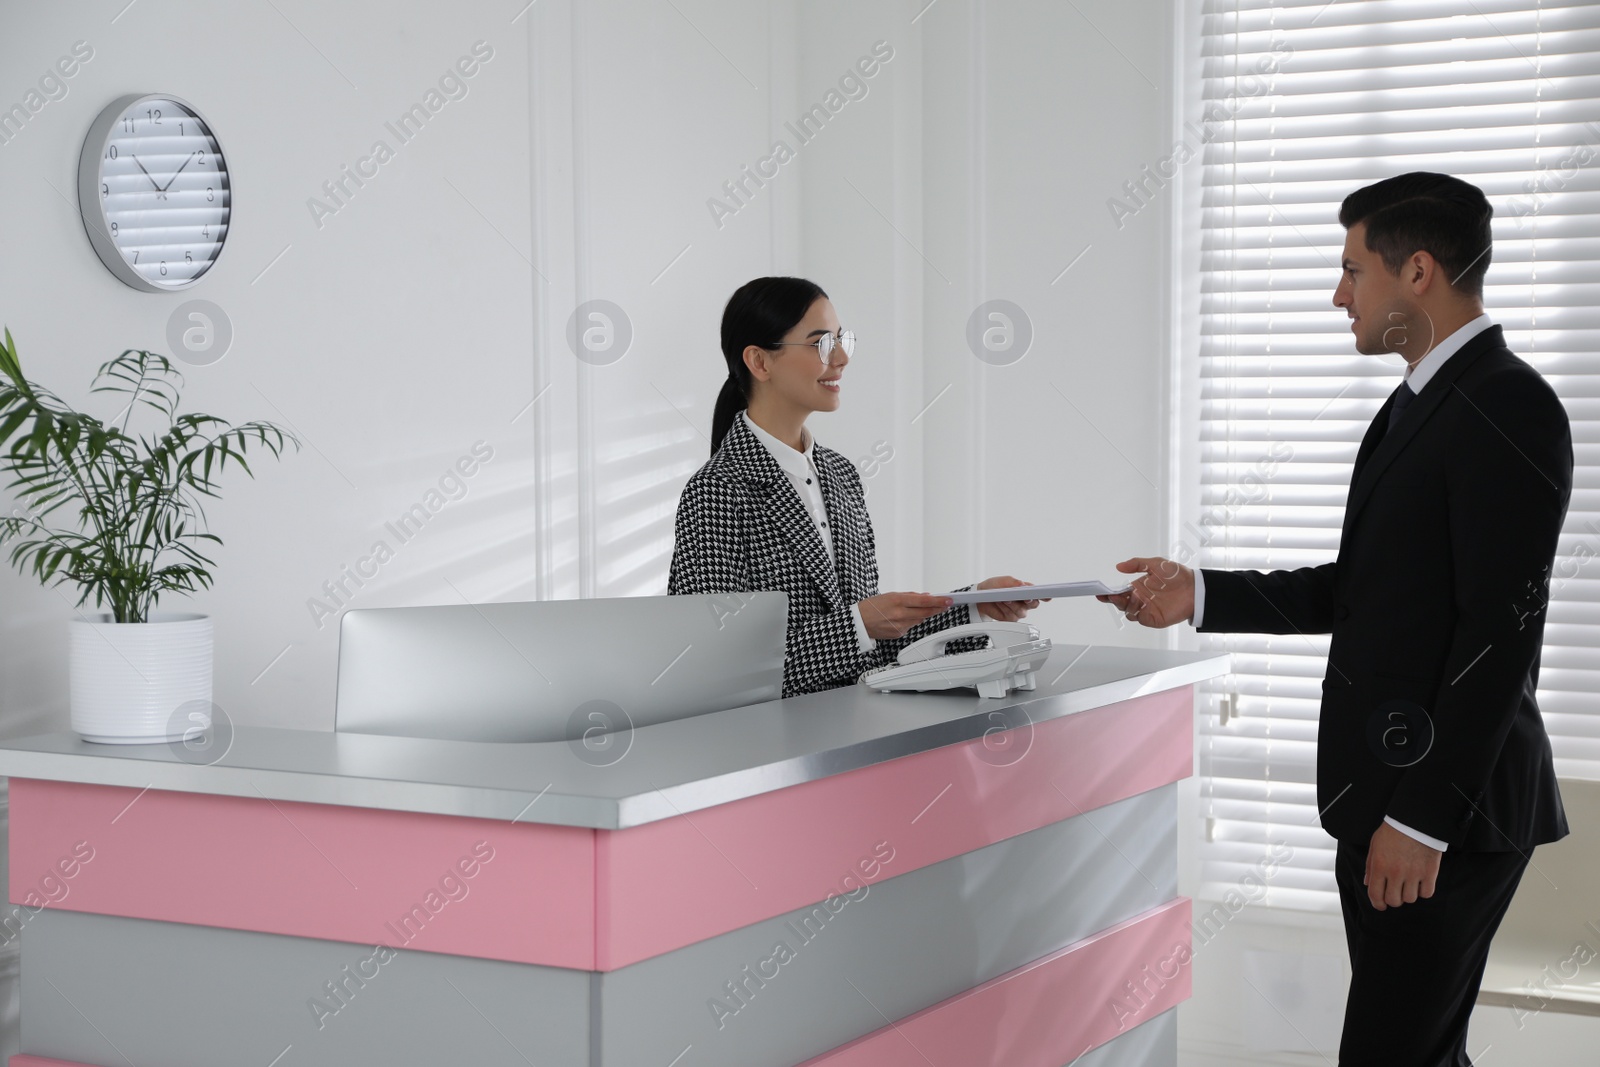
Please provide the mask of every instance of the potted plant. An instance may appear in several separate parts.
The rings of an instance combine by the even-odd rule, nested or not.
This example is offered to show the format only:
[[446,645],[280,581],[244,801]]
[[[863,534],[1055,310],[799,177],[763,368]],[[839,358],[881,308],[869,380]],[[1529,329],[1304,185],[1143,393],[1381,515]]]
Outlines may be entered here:
[[[211,707],[212,627],[205,614],[154,611],[163,593],[189,593],[211,585],[210,560],[201,550],[204,542],[222,542],[207,531],[200,498],[218,496],[216,479],[231,461],[253,476],[244,458],[251,442],[277,455],[297,438],[269,422],[251,422],[235,426],[213,415],[177,413],[182,376],[164,355],[130,349],[99,367],[91,391],[121,394],[127,403],[108,423],[71,408],[51,392],[26,380],[8,329],[0,353],[0,464],[21,506],[0,521],[0,545],[11,540],[10,563],[49,586],[76,583],[80,610],[92,596],[98,612],[78,615],[70,624],[71,716],[73,729],[87,740],[118,744],[180,740],[192,727],[180,707]],[[51,526],[46,519],[68,506],[76,526]],[[129,431],[136,413],[155,424],[147,433]]]

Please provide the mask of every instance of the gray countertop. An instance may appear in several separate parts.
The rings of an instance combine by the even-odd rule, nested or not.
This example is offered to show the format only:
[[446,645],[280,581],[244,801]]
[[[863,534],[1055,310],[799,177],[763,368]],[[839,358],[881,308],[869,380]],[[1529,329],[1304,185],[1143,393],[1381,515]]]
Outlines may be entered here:
[[877,693],[858,685],[632,729],[601,757],[569,742],[490,743],[238,726],[224,755],[209,763],[166,744],[122,746],[86,743],[69,731],[0,741],[0,775],[8,776],[409,811],[607,829],[636,826],[979,737],[988,729],[1039,722],[1223,675],[1230,669],[1227,654],[1057,644],[1038,675],[1038,689],[997,699],[979,699],[971,689],[932,693]]

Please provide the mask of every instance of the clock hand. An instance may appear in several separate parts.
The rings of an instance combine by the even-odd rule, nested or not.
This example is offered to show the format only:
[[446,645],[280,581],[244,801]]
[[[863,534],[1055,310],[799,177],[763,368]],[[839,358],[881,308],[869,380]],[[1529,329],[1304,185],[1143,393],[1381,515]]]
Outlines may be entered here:
[[161,186],[157,185],[148,171],[138,159],[136,155],[132,157],[136,163],[151,181],[156,190],[159,192],[163,191]]
[[190,157],[186,158],[185,162],[174,172],[173,176],[169,181],[166,186],[162,187],[163,192],[170,188],[171,184],[175,181],[178,175],[195,157],[198,152],[192,153]]

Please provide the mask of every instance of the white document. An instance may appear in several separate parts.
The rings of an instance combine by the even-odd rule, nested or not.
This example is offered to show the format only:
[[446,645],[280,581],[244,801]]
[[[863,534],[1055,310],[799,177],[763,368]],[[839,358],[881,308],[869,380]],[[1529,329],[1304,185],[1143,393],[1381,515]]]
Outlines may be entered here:
[[957,604],[996,602],[1118,594],[1127,592],[1132,586],[1125,584],[1116,588],[1110,587],[1100,581],[1071,582],[1011,587],[946,593]]

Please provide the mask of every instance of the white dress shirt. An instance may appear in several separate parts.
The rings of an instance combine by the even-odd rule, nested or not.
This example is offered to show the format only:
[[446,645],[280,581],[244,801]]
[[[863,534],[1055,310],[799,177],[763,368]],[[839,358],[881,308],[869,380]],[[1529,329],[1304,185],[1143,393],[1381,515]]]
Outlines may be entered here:
[[[802,427],[802,449],[798,451],[754,423],[744,411],[739,416],[773,457],[790,481],[817,529],[830,563],[835,563],[835,551],[827,513],[820,487],[820,478],[814,460],[814,440],[808,428]],[[850,606],[860,652],[871,652],[877,642],[869,635],[858,603]],[[968,621],[976,621],[974,606],[968,605]]]
[[[1463,325],[1437,344],[1415,364],[1406,366],[1402,379],[1415,394],[1419,394],[1443,364],[1469,341],[1494,324],[1486,312]],[[1417,831],[1386,816],[1384,822],[1413,838],[1441,852],[1446,851],[1448,843]],[[1193,625],[1198,628],[1202,623],[1204,608],[1204,585],[1203,574],[1197,567],[1194,571],[1195,579]]]

